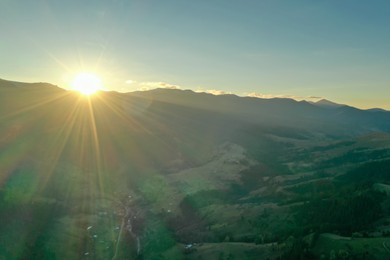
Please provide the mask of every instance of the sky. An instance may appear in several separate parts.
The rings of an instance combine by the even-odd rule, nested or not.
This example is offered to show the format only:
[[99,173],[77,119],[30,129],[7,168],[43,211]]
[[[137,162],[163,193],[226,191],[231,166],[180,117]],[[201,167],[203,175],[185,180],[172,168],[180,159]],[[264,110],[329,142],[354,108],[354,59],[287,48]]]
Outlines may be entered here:
[[213,0],[156,0],[152,1],[116,0],[45,0],[0,0],[0,78],[26,82],[49,82],[64,88],[70,88],[71,81],[78,72],[93,72],[101,78],[105,89],[124,92],[162,87],[188,89],[218,93],[229,93],[262,97],[290,97],[315,101],[322,98],[363,108],[378,107],[390,110],[390,1],[386,0]]

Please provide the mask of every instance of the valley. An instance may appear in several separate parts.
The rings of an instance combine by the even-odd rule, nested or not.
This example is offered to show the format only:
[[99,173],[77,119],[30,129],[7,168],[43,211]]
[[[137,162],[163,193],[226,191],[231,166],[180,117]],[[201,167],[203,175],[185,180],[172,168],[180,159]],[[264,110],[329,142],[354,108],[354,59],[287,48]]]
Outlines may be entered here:
[[88,99],[48,84],[22,85],[0,80],[0,182],[0,258],[9,259],[370,259],[387,259],[390,254],[390,112],[360,110],[346,106],[328,107],[286,99],[269,100],[228,95],[217,96],[189,91],[159,89],[143,92],[123,93],[107,92]]

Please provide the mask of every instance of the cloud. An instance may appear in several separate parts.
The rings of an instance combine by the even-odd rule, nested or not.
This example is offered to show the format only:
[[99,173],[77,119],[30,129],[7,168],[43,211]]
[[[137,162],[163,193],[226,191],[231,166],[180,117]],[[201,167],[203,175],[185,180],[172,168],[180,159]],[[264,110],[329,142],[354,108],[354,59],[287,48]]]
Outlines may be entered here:
[[247,93],[243,96],[251,97],[267,99],[278,98],[287,98],[297,100],[317,100],[322,99],[322,97],[316,96],[305,96],[287,95],[282,95],[266,94],[255,92],[250,92],[252,93]]
[[[300,96],[296,95],[276,94],[266,94],[258,92],[248,92],[241,94],[237,94],[232,92],[216,89],[206,89],[206,90],[200,87],[194,92],[201,93],[206,93],[214,95],[230,95],[234,94],[240,96],[252,97],[257,98],[267,99],[278,98],[284,98],[293,99],[299,101],[303,100],[310,101],[317,101],[324,98],[319,96]],[[135,87],[140,91],[146,91],[159,88],[170,89],[183,89],[180,86],[173,84],[165,82],[157,82],[152,81],[148,82],[139,82],[130,79],[125,81],[126,84],[131,85]]]
[[202,93],[206,93],[216,95],[228,95],[233,93],[231,92],[224,91],[222,90],[210,89],[208,90],[198,90],[195,92]]
[[319,99],[323,99],[323,97],[317,96],[310,96],[307,98],[316,100]]
[[261,98],[265,99],[280,98],[300,99],[302,99],[303,98],[299,96],[289,95],[280,95],[270,94],[266,94],[255,92],[250,92],[252,93],[248,93],[244,96],[250,97]]
[[140,82],[139,84],[138,82],[139,88],[139,90],[144,91],[145,91],[158,88],[173,89],[181,89],[181,87],[177,85],[172,84],[164,82]]
[[128,84],[132,84],[136,83],[136,81],[129,79],[130,80],[126,80],[125,83]]
[[275,98],[279,98],[283,97],[283,95],[279,95],[265,94],[256,92],[252,92],[250,93],[246,93],[245,96],[250,97],[260,98],[267,99]]

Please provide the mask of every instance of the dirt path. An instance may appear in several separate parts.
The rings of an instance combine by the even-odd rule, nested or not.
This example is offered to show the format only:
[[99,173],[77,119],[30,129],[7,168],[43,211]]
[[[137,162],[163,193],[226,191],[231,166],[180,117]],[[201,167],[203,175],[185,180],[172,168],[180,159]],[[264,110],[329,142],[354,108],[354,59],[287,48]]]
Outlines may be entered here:
[[123,218],[122,221],[121,227],[119,232],[116,244],[116,247],[114,257],[113,255],[112,260],[115,260],[117,257],[118,252],[120,243],[120,239],[121,239],[125,223],[125,218]]
[[112,260],[113,260],[117,259],[120,243],[123,236],[123,232],[129,232],[129,233],[137,242],[137,257],[140,253],[141,249],[140,240],[138,236],[133,232],[131,220],[131,211],[130,207],[126,206],[125,209],[126,214],[123,216],[122,221],[121,227],[118,235],[115,252],[114,257],[113,255]]

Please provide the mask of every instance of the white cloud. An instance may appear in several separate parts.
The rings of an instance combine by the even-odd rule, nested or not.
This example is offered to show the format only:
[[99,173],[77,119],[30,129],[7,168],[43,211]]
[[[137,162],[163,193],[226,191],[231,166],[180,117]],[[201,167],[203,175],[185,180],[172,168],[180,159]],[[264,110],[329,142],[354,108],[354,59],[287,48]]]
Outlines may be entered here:
[[283,96],[284,95],[277,95],[269,94],[265,94],[256,92],[252,92],[250,93],[246,93],[245,96],[250,97],[261,98],[266,99],[275,98],[279,98]]
[[305,96],[287,95],[283,95],[265,94],[256,92],[253,92],[249,93],[245,93],[244,96],[251,97],[267,99],[276,98],[288,98],[296,100],[308,100],[310,101],[322,99],[322,97],[316,96]]
[[[310,101],[317,101],[323,98],[319,96],[300,96],[296,95],[274,94],[266,94],[258,92],[247,92],[240,95],[232,92],[216,89],[206,89],[206,90],[200,87],[194,92],[201,93],[206,93],[214,95],[229,95],[234,94],[240,96],[252,97],[257,98],[267,99],[278,98],[286,98],[293,99],[299,101],[303,100]],[[131,85],[136,88],[140,91],[146,91],[159,88],[170,89],[182,89],[180,86],[173,84],[165,82],[152,81],[148,82],[139,82],[130,79],[125,81],[126,84]]]
[[231,92],[224,91],[222,90],[210,89],[208,90],[198,90],[195,92],[202,93],[207,93],[215,95],[223,95],[234,94]]
[[173,89],[181,89],[181,87],[176,85],[164,82],[140,82],[139,84],[138,82],[139,88],[139,90],[144,91],[145,91],[158,88]]
[[136,83],[136,81],[129,79],[130,80],[126,80],[125,83],[128,84],[132,84]]

